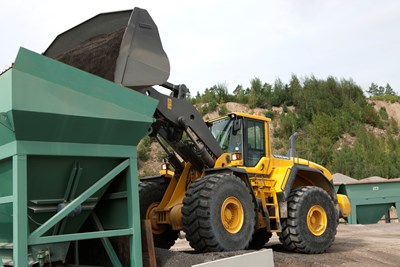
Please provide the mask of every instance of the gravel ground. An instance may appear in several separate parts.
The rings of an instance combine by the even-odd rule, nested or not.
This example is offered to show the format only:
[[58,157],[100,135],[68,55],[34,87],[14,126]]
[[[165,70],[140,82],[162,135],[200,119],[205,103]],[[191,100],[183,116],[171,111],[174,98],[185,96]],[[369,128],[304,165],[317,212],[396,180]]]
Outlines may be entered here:
[[[273,250],[273,254],[275,266],[358,266],[400,266],[400,223],[392,223],[390,224],[358,225],[353,225],[339,224],[338,231],[335,242],[327,253],[315,255],[310,255],[287,252],[283,248],[275,234],[264,248]],[[200,254],[193,251],[185,239],[179,239],[171,250],[160,249],[156,248],[156,254],[158,266],[163,267],[184,267],[250,252],[250,251],[223,252],[221,253],[206,253]]]

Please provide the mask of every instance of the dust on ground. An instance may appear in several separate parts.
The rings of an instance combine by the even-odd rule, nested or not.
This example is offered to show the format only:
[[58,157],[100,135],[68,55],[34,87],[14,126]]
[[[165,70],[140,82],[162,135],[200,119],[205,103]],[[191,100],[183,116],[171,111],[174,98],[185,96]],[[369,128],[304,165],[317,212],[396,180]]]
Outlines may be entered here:
[[[309,255],[305,254],[295,253],[285,251],[279,241],[278,237],[275,235],[271,238],[270,242],[265,245],[264,249],[272,249],[275,266],[344,266],[399,266],[400,260],[400,224],[395,223],[389,224],[357,225],[340,224],[338,230],[335,241],[332,246],[326,253]],[[156,249],[157,264],[161,267],[184,267],[242,254],[252,252],[250,250],[230,252],[212,253],[195,253],[190,247],[188,243],[185,239],[179,239],[175,245],[170,250],[160,249]]]

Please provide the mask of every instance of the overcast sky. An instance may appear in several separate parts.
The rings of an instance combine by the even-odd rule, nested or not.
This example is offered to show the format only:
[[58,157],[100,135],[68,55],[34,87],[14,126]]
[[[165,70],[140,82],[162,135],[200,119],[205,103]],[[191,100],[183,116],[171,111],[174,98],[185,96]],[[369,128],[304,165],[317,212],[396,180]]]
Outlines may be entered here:
[[313,75],[324,80],[329,75],[339,78],[352,79],[366,91],[372,82],[385,86],[388,82],[400,95],[400,1],[396,0],[342,0],[294,0],[290,1],[254,0],[239,1],[217,0],[187,1],[182,0],[150,1],[71,0],[67,1],[39,0],[33,1],[13,0],[2,4],[0,11],[0,72],[9,67],[14,60],[20,45],[41,54],[58,34],[100,13],[120,10],[131,9],[136,6],[147,9],[158,26],[162,42],[171,64],[171,73],[169,81],[176,84],[185,83],[191,90],[192,94],[218,83],[226,83],[231,93],[239,83],[247,87],[251,78],[258,77],[264,82],[273,83],[276,78],[281,78],[284,82],[288,82],[292,74],[302,77]]

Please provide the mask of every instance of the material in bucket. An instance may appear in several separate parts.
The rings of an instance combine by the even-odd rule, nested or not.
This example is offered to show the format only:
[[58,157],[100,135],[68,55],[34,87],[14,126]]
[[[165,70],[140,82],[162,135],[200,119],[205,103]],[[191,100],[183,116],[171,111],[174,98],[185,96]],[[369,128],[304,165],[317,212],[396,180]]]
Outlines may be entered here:
[[125,11],[100,14],[59,35],[43,54],[67,64],[125,86],[127,87],[140,88],[155,85],[159,85],[165,83],[169,76],[170,70],[170,66],[168,58],[163,48],[158,31],[158,28],[147,11],[136,7],[128,18],[130,11]]

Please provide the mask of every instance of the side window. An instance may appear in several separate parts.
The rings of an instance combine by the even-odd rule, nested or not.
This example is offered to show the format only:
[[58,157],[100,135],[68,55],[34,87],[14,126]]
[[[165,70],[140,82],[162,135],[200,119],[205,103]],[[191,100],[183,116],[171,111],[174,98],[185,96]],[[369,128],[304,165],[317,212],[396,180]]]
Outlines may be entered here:
[[229,142],[229,147],[228,151],[231,152],[243,152],[243,142],[242,133],[242,129],[237,130],[239,131],[233,132],[233,129],[232,129]]
[[247,148],[246,165],[250,167],[251,166],[255,166],[258,162],[265,154],[265,146],[264,127],[264,123],[261,121],[252,120],[248,119],[247,122],[247,141],[248,139]]
[[216,121],[209,125],[210,129],[210,130],[213,135],[220,146],[225,152],[228,150],[230,143],[230,138],[232,126],[232,120],[228,118],[224,118]]

